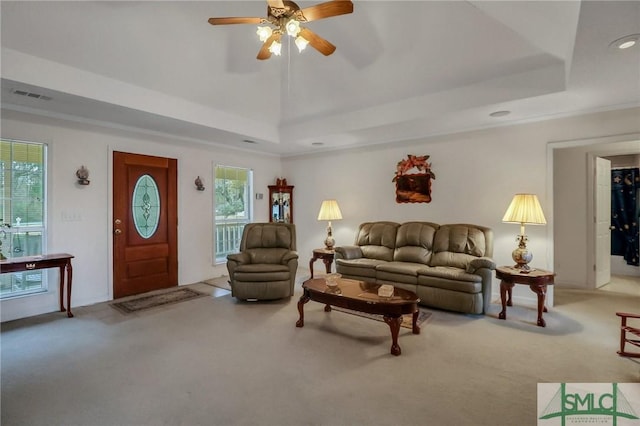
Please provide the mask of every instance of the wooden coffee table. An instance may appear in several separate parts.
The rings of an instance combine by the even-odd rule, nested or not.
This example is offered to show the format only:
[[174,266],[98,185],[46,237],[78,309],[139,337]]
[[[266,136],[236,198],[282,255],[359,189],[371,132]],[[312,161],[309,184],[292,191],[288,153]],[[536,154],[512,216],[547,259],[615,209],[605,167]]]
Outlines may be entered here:
[[390,327],[392,338],[391,354],[397,356],[401,354],[401,349],[397,342],[403,314],[413,314],[412,321],[412,334],[420,334],[420,329],[417,322],[419,312],[418,305],[420,300],[416,294],[407,290],[395,288],[393,296],[387,298],[378,296],[377,292],[380,285],[357,280],[345,279],[339,279],[337,289],[330,289],[323,278],[306,280],[303,284],[303,294],[298,302],[299,320],[295,323],[297,327],[304,327],[304,304],[311,300],[325,304],[324,312],[331,312],[331,305],[365,313],[382,315],[384,320]]

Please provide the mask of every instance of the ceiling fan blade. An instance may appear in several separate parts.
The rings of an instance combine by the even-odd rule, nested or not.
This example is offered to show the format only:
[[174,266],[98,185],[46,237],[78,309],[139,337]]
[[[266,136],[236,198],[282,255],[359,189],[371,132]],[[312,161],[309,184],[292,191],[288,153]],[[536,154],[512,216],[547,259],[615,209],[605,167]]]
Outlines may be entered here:
[[259,24],[263,22],[265,18],[251,17],[223,17],[219,18],[209,18],[208,22],[212,25],[218,25],[239,24]]
[[280,8],[278,9],[283,9],[285,8],[284,3],[282,0],[267,0],[269,7]]
[[309,42],[309,44],[321,53],[326,56],[330,55],[336,50],[336,46],[307,28],[302,28],[299,34],[301,36]]
[[270,58],[272,54],[270,50],[269,49],[273,41],[280,41],[280,34],[274,33],[264,42],[257,56],[257,59],[262,60],[268,59]]
[[349,0],[335,0],[302,9],[302,14],[307,22],[313,21],[339,15],[348,14],[353,12],[353,3]]

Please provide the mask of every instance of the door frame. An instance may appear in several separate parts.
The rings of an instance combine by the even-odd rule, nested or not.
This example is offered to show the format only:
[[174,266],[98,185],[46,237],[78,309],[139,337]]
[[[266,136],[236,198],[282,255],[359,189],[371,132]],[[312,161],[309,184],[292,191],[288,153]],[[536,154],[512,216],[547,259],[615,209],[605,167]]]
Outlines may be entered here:
[[[584,177],[587,182],[587,203],[585,207],[585,214],[592,216],[594,200],[593,185],[593,177],[588,174],[593,174],[592,167],[586,165],[595,162],[592,157],[640,153],[632,147],[640,142],[640,132],[582,139],[558,141],[550,141],[547,146],[547,183],[548,203],[550,211],[554,212],[554,178],[553,173],[555,149],[560,149],[584,147],[588,147],[586,156]],[[587,239],[586,280],[587,288],[595,289],[595,273],[592,266],[595,261],[595,224],[592,220],[588,222],[585,230]],[[554,244],[548,249],[549,265],[553,269],[555,248],[553,216],[547,226],[547,239]]]
[[[105,230],[108,243],[108,256],[106,276],[107,276],[107,286],[106,293],[109,300],[114,300],[114,247],[113,230],[114,214],[113,210],[114,206],[114,189],[113,185],[114,171],[113,156],[115,151],[133,154],[159,157],[174,158],[179,162],[179,157],[169,157],[163,154],[143,152],[122,147],[112,146],[107,146],[107,209],[108,207],[106,228]],[[180,206],[178,193],[180,185],[179,183],[180,177],[178,171],[176,190],[176,206],[178,218],[180,215]],[[178,287],[180,284],[180,271],[178,268]],[[180,266],[179,255],[179,250],[177,254],[178,264]],[[179,239],[179,233],[176,239],[176,245]]]

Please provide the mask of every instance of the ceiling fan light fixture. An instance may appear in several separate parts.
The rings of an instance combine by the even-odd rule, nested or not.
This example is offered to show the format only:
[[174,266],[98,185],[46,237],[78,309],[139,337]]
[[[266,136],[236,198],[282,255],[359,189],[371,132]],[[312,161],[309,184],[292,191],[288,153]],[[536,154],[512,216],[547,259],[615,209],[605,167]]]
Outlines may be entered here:
[[261,42],[265,42],[271,36],[273,32],[272,28],[271,28],[267,26],[259,26],[256,32]]
[[270,46],[269,49],[269,51],[273,54],[277,56],[279,56],[281,55],[281,51],[282,45],[279,41],[275,40],[274,40]]
[[295,39],[295,43],[299,51],[300,52],[301,52],[306,48],[309,43],[310,42],[301,36],[299,36]]
[[300,31],[301,30],[299,21],[296,21],[298,20],[292,18],[286,23],[285,28],[288,35],[292,37],[296,37]]

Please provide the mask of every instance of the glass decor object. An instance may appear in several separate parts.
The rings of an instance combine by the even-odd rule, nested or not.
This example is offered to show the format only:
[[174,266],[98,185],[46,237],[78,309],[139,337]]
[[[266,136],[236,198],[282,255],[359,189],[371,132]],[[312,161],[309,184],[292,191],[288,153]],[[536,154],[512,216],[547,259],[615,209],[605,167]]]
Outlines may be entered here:
[[136,230],[142,238],[148,239],[154,234],[158,227],[160,216],[160,200],[158,187],[154,179],[150,175],[144,174],[137,181],[134,188],[132,200],[132,206],[134,223]]

